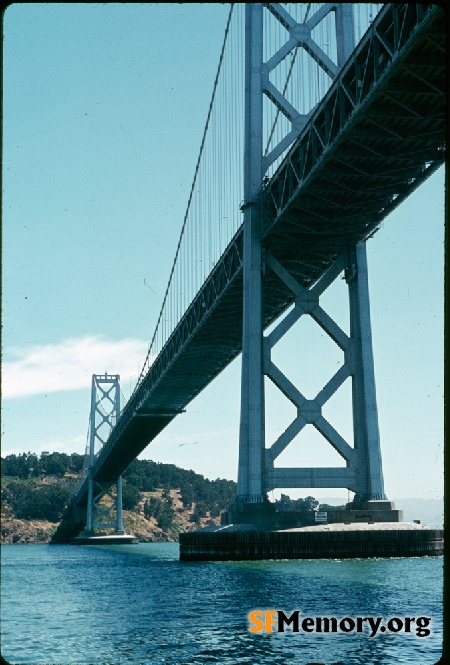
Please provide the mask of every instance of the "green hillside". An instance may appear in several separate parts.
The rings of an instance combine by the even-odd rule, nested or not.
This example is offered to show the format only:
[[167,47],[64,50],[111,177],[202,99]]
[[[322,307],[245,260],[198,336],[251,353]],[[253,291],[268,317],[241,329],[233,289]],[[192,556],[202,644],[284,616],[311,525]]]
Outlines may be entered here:
[[[126,528],[139,530],[143,539],[176,539],[179,532],[211,523],[219,523],[221,511],[226,509],[236,496],[236,482],[223,479],[210,480],[191,470],[185,470],[171,464],[163,464],[145,460],[134,460],[123,474],[123,504]],[[70,455],[57,452],[38,456],[31,453],[7,456],[1,460],[2,490],[2,542],[33,542],[34,533],[40,542],[47,542],[53,534],[72,496],[81,482],[84,456],[74,453]]]

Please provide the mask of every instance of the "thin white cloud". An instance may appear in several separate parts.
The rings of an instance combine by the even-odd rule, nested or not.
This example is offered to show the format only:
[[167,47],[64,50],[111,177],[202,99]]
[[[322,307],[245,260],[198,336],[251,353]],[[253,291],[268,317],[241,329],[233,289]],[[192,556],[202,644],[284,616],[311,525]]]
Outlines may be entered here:
[[101,374],[106,371],[111,374],[120,374],[122,383],[137,375],[143,365],[147,352],[147,341],[132,339],[113,341],[100,336],[88,336],[83,338],[63,340],[61,343],[5,350],[14,358],[2,364],[2,399],[15,398],[65,390],[83,389],[91,385],[92,374]]

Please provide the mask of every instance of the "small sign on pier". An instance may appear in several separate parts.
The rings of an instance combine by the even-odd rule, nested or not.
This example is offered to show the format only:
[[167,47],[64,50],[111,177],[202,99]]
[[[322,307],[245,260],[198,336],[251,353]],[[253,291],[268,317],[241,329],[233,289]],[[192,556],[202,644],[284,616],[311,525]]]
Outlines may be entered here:
[[327,512],[319,511],[315,513],[315,522],[318,523],[327,523],[328,519],[327,518]]

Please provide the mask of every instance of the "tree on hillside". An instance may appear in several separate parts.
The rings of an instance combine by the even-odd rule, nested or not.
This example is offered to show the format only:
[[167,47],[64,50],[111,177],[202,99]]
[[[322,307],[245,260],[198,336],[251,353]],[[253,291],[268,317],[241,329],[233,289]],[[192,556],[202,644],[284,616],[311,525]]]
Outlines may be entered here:
[[139,502],[140,498],[140,493],[138,489],[132,485],[124,482],[122,488],[122,508],[125,510],[133,510]]
[[182,485],[181,491],[181,495],[183,506],[188,509],[190,509],[195,498],[195,493],[193,488],[190,484]]
[[161,502],[157,497],[151,497],[145,501],[144,506],[144,514],[147,519],[150,519],[151,517],[155,517],[159,514],[160,510]]
[[292,500],[288,495],[281,494],[280,499],[275,501],[275,504],[278,511],[302,511],[300,512],[308,511],[312,511],[317,509],[319,503],[314,497],[310,496],[306,497],[305,499],[301,498]]
[[299,505],[303,506],[301,508],[297,508],[297,510],[302,510],[311,511],[316,510],[319,504],[319,500],[318,502],[314,497],[310,496],[309,496],[302,500],[298,500],[303,502]]
[[[236,482],[224,479],[211,480],[191,470],[182,469],[172,464],[157,463],[153,461],[135,459],[122,474],[124,480],[123,489],[123,507],[128,510],[133,509],[139,501],[141,492],[150,492],[163,488],[165,501],[155,519],[159,519],[164,507],[167,506],[166,515],[161,520],[168,522],[171,515],[172,505],[169,494],[172,489],[179,489],[184,507],[189,509],[195,504],[197,508],[196,519],[204,516],[208,510],[211,516],[217,517],[234,500],[236,493]],[[25,481],[44,475],[52,475],[61,478],[67,473],[79,473],[83,470],[84,456],[76,453],[69,454],[55,452],[41,454],[40,458],[34,454],[9,455],[2,459],[2,475]],[[22,487],[23,502],[26,503],[30,490]],[[18,510],[30,514],[31,508],[24,509],[19,507]]]
[[336,506],[324,503],[320,503],[322,504],[319,504],[318,510],[322,512],[337,511],[344,510],[346,509],[346,505],[336,505]]
[[58,522],[61,518],[64,511],[68,503],[70,496],[67,490],[57,485],[48,485],[37,488],[33,497],[33,505],[29,507],[30,519],[45,519],[52,522]]
[[60,520],[70,497],[69,493],[63,488],[58,485],[48,485],[34,486],[27,482],[18,480],[10,482],[2,490],[2,500],[8,503],[15,515],[19,519],[40,519],[55,522]]
[[158,525],[164,532],[171,528],[173,520],[175,513],[173,509],[166,504],[165,505],[157,520]]
[[15,477],[19,477],[20,473],[20,468],[17,456],[12,454],[5,457],[1,459],[1,473],[2,477],[7,476]]
[[70,456],[70,471],[73,473],[81,473],[83,469],[84,464],[85,456],[77,453],[72,453]]
[[29,452],[17,455],[11,454],[2,459],[2,468],[1,470],[2,476],[9,476],[24,479],[38,475],[39,471],[39,460],[37,455]]
[[22,514],[28,512],[28,505],[32,503],[33,498],[34,488],[30,483],[21,479],[11,481],[2,486],[1,495],[2,503],[7,503],[17,517]]
[[68,471],[70,467],[70,459],[68,455],[64,453],[54,452],[46,456],[42,456],[40,461],[42,472],[51,475],[55,475],[59,477],[63,477],[66,471]]

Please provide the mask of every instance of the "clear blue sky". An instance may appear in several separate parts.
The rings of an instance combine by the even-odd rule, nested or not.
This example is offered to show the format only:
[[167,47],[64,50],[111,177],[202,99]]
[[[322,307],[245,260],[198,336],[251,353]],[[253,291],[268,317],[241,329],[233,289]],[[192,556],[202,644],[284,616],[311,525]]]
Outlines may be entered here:
[[[146,354],[160,308],[183,219],[206,116],[229,7],[221,4],[35,4],[10,5],[4,16],[3,219],[3,455],[31,451],[84,452],[88,424],[91,374],[108,372],[121,374],[124,393],[128,395]],[[369,272],[378,403],[386,490],[390,498],[440,498],[443,493],[443,312],[444,172],[442,168],[392,214],[368,245]],[[237,478],[240,362],[239,358],[200,395],[143,453],[142,457],[193,469],[209,477]],[[288,368],[295,359],[312,392],[324,371],[324,360],[336,363],[335,350],[321,334],[317,345],[307,319],[280,345],[279,358]],[[285,464],[332,464],[332,450],[312,432],[286,451]],[[289,409],[269,387],[267,435],[272,441],[289,422]],[[343,281],[334,285],[323,302],[344,328]],[[329,418],[345,436],[350,420],[339,399],[329,405]],[[343,495],[335,490],[313,490],[315,497]],[[298,348],[307,343],[308,363],[298,357]]]

